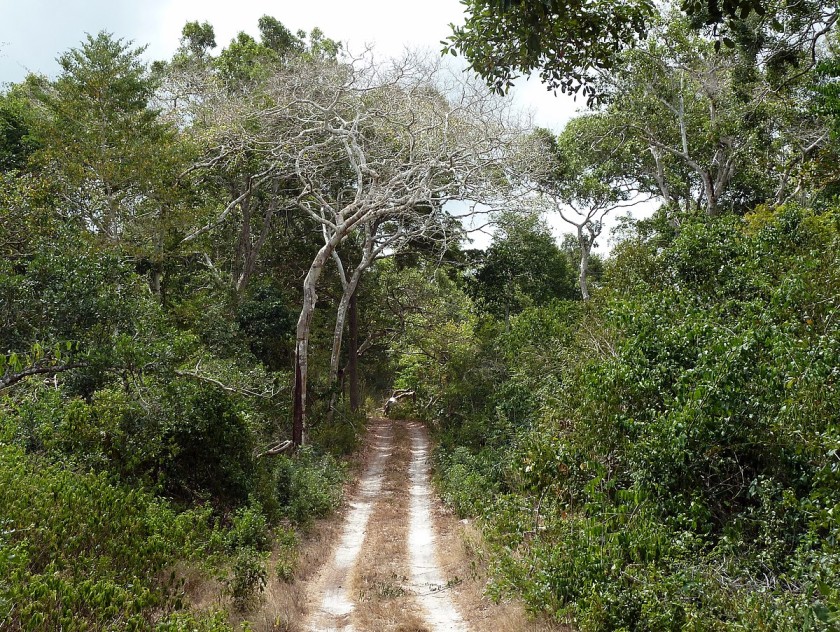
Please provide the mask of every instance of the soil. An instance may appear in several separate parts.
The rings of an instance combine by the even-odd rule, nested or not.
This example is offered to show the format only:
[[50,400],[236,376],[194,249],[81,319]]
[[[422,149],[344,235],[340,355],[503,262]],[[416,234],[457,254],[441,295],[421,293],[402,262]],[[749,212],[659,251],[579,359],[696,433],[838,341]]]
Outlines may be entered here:
[[329,552],[322,549],[329,544],[322,541],[321,556],[325,561],[318,572],[298,583],[309,606],[301,609],[309,614],[301,624],[287,627],[315,632],[545,632],[568,629],[551,622],[529,617],[518,603],[492,603],[484,594],[487,578],[480,532],[468,521],[460,521],[450,514],[435,496],[430,483],[429,440],[425,426],[419,422],[376,419],[371,421],[358,485],[350,494],[340,529],[332,538],[334,548]]

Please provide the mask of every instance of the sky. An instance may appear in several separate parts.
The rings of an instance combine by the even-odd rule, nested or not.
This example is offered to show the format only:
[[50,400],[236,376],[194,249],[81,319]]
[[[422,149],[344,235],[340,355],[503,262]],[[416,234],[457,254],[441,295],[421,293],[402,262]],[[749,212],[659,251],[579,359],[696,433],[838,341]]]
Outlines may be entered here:
[[[462,24],[464,20],[463,7],[458,0],[428,0],[409,2],[393,0],[311,0],[291,2],[286,0],[69,0],[0,0],[0,84],[21,81],[29,71],[54,76],[58,71],[57,56],[78,44],[87,34],[106,30],[137,45],[149,45],[145,55],[149,61],[169,58],[178,46],[181,30],[187,21],[210,22],[214,27],[218,44],[223,47],[241,30],[258,36],[257,21],[263,15],[272,15],[293,31],[320,28],[327,37],[342,41],[352,52],[370,44],[379,56],[398,56],[406,47],[440,51],[440,42],[451,33],[449,23]],[[519,80],[511,95],[517,107],[532,112],[535,124],[559,132],[581,106],[569,97],[550,93],[534,78]],[[549,224],[557,235],[567,231],[558,217],[548,217]]]

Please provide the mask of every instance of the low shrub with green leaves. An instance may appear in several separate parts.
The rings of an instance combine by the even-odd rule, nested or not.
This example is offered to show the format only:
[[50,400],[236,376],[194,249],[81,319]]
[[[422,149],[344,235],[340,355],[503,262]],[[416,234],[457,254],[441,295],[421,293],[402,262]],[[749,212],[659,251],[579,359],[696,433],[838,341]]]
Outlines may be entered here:
[[176,512],[169,504],[141,491],[112,483],[105,474],[81,474],[24,454],[18,447],[0,444],[0,585],[0,621],[4,630],[26,630],[151,629],[161,616],[184,608],[182,587],[169,572],[177,560],[200,560],[213,552],[214,524],[210,508]]
[[231,574],[228,580],[228,589],[235,609],[240,612],[244,612],[254,605],[265,588],[267,582],[266,555],[249,547],[242,547],[236,553],[231,564]]
[[306,525],[316,518],[323,517],[336,508],[340,500],[341,485],[344,480],[344,470],[334,458],[328,455],[319,455],[309,447],[300,451],[293,457],[282,456],[278,460],[275,471],[276,494],[280,502],[281,515],[298,524]]

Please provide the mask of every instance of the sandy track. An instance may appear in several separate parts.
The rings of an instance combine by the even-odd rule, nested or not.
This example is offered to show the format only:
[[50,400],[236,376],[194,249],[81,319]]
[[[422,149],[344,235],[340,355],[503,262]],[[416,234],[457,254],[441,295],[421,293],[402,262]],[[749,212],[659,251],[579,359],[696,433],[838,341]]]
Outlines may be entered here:
[[434,528],[434,502],[429,473],[429,443],[425,427],[421,423],[377,420],[370,425],[367,464],[363,470],[357,490],[352,494],[338,544],[330,560],[310,589],[313,613],[304,629],[313,632],[470,632],[454,603],[452,583],[440,568],[437,548],[441,545]]
[[350,509],[346,515],[340,540],[331,561],[321,574],[313,593],[322,595],[321,602],[311,619],[309,627],[313,632],[354,631],[349,620],[355,605],[350,590],[350,577],[363,545],[369,518],[382,486],[382,474],[391,452],[393,431],[389,423],[382,421],[370,426],[371,446],[371,455],[361,477],[358,489],[349,503]]
[[467,632],[467,629],[450,596],[449,583],[444,577],[437,560],[437,540],[434,532],[432,518],[432,493],[429,480],[428,445],[425,429],[419,423],[412,423],[408,426],[412,443],[412,458],[410,468],[410,524],[408,536],[411,568],[410,572],[415,594],[421,604],[426,621],[433,632]]

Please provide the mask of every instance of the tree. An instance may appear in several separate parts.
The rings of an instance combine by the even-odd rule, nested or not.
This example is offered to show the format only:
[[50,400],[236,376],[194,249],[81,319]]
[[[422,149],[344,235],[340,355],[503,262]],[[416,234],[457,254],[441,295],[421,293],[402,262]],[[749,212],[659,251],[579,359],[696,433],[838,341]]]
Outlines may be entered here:
[[307,63],[275,76],[273,92],[277,105],[265,113],[278,121],[272,128],[287,130],[288,135],[274,142],[279,156],[291,156],[301,190],[296,200],[299,209],[324,228],[324,242],[313,259],[303,283],[303,303],[297,327],[296,344],[293,439],[297,445],[304,442],[309,339],[319,279],[335,251],[355,232],[380,226],[398,235],[407,226],[423,226],[433,213],[442,213],[446,201],[456,199],[483,200],[491,168],[495,168],[518,135],[507,115],[507,106],[480,88],[446,72],[440,65],[428,65],[412,57],[387,65],[359,59],[355,64]]
[[[600,0],[595,2],[548,0],[466,0],[467,19],[463,26],[452,26],[453,34],[444,43],[444,52],[463,54],[476,72],[500,93],[506,92],[520,73],[525,75],[537,70],[548,89],[572,94],[583,93],[589,105],[596,103],[602,95],[596,84],[599,73],[614,67],[620,53],[632,48],[645,38],[651,23],[655,23],[659,7],[648,0]],[[754,54],[765,49],[767,59],[785,60],[792,50],[809,49],[813,59],[819,39],[829,31],[838,17],[835,4],[824,0],[809,2],[775,3],[766,0],[683,0],[680,6],[695,32],[707,35],[714,43],[715,50],[720,50],[722,44],[734,47],[737,40]],[[785,33],[780,38],[772,33]]]
[[535,163],[526,176],[534,182],[538,196],[536,203],[548,212],[557,213],[564,222],[574,227],[579,256],[578,283],[583,300],[590,300],[588,281],[591,252],[603,229],[605,216],[616,210],[637,205],[648,199],[641,194],[633,177],[627,174],[626,152],[621,139],[609,134],[610,120],[599,114],[587,114],[571,120],[557,139],[548,130],[537,130],[533,137],[537,149]]
[[164,98],[170,113],[200,152],[200,158],[186,172],[195,188],[205,189],[200,217],[205,223],[182,233],[180,243],[183,248],[196,248],[199,239],[225,231],[225,242],[230,249],[215,248],[224,259],[218,262],[204,248],[202,254],[211,269],[226,269],[234,292],[241,296],[254,274],[262,251],[276,227],[276,219],[281,213],[290,211],[300,190],[295,174],[291,155],[274,152],[271,148],[282,147],[284,137],[297,133],[296,129],[276,127],[289,124],[290,118],[283,120],[271,114],[276,105],[272,84],[278,74],[294,72],[291,68],[320,60],[336,60],[341,46],[314,29],[307,42],[304,32],[294,36],[276,19],[264,15],[259,21],[261,42],[242,32],[215,58],[207,56],[205,43],[213,34],[210,26],[190,23],[185,26],[182,48],[170,65],[160,67],[166,86]]
[[733,46],[717,51],[714,42],[696,33],[686,19],[675,12],[666,16],[653,27],[645,44],[622,54],[614,69],[603,73],[599,81],[601,93],[608,96],[608,103],[598,110],[599,131],[592,141],[610,155],[610,161],[623,163],[618,170],[634,180],[634,187],[664,200],[675,223],[680,215],[700,208],[710,217],[728,211],[743,213],[762,202],[781,203],[801,188],[799,183],[814,155],[828,140],[824,123],[808,113],[802,86],[807,77],[791,66],[783,71]]
[[53,83],[32,77],[30,82],[38,109],[35,122],[42,145],[37,156],[62,184],[69,212],[83,218],[92,230],[113,243],[123,240],[147,216],[158,218],[167,203],[158,196],[165,187],[156,188],[171,174],[177,173],[180,160],[179,149],[171,128],[159,118],[159,112],[150,106],[155,87],[140,57],[145,48],[132,48],[130,44],[103,31],[95,36],[88,35],[81,47],[72,49],[58,59],[63,72]]
[[468,286],[469,293],[488,311],[508,323],[511,316],[530,306],[543,306],[556,299],[569,299],[574,297],[574,282],[564,253],[558,247],[546,224],[535,215],[510,212],[502,216],[492,242],[484,255]]
[[27,116],[27,100],[21,86],[11,88],[6,94],[0,94],[0,172],[24,169],[30,156],[38,147],[37,141],[33,136],[30,117]]
[[541,79],[549,89],[572,93],[581,92],[591,102],[597,94],[592,84],[595,70],[611,67],[617,51],[632,45],[645,33],[647,20],[653,14],[654,4],[648,0],[600,0],[596,2],[547,0],[529,1],[494,0],[467,0],[466,4],[468,16],[465,26],[453,27],[453,33],[445,44],[445,51],[463,54],[476,72],[484,78],[498,93],[504,93],[512,86],[517,74],[539,70]]

